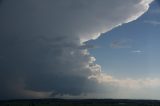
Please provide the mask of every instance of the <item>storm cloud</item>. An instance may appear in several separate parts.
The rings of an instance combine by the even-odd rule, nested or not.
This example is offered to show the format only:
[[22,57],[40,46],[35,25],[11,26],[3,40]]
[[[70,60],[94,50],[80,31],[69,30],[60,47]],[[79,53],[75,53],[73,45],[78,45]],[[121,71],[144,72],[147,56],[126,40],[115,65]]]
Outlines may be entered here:
[[[100,87],[105,85],[99,83],[94,77],[98,78],[97,76],[101,75],[101,66],[94,63],[96,59],[89,54],[87,46],[85,46],[85,42],[94,39],[98,38],[101,34],[121,25],[135,20],[147,11],[149,7],[149,4],[154,0],[83,0],[6,0],[4,1],[0,0],[0,63],[0,99],[27,98],[37,98],[52,97],[68,95],[75,96],[92,94],[93,93],[106,91]],[[108,86],[106,89],[110,89]]]

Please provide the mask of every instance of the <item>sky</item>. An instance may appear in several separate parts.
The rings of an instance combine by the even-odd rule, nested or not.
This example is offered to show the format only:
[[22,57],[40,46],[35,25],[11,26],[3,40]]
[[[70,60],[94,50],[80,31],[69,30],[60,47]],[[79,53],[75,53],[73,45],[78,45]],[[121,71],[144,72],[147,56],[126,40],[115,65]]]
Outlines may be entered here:
[[160,77],[159,66],[160,60],[159,55],[160,51],[159,46],[159,42],[160,36],[159,38],[160,28],[160,12],[158,12],[160,9],[159,5],[157,2],[153,2],[150,7],[150,8],[145,14],[135,21],[126,24],[112,30],[104,34],[96,40],[90,41],[86,43],[89,45],[94,45],[95,47],[96,48],[92,49],[89,50],[91,54],[95,57],[96,57],[96,63],[101,65],[104,71],[117,77],[122,77],[120,78],[129,77],[136,78],[149,77],[147,76],[154,77]]
[[160,88],[160,77],[159,66],[160,61],[159,56],[160,49],[159,48],[160,16],[160,4],[158,0],[78,0],[4,0],[0,0],[0,78],[0,99],[21,99],[44,98],[70,98],[74,99],[79,98],[110,98],[141,99],[160,99],[160,95],[158,91]]

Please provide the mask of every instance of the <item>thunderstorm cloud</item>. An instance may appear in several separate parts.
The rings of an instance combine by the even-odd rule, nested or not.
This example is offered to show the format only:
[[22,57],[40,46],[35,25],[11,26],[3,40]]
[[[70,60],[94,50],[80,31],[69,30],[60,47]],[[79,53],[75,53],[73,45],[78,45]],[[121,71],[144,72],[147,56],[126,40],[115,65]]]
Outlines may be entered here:
[[[101,34],[121,25],[135,20],[145,13],[148,9],[150,3],[154,0],[0,0],[0,99],[29,98],[59,97],[81,97],[85,96],[92,97],[95,95],[106,93],[108,97],[114,97],[114,93],[112,94],[116,88],[112,88],[112,86],[121,84],[124,85],[131,80],[124,81],[115,79],[101,72],[101,66],[95,63],[95,58],[91,56],[88,50],[89,46],[85,45],[85,42],[93,39],[97,39]],[[131,81],[135,86],[143,81]],[[151,80],[152,82],[159,80]],[[143,83],[146,84],[147,80]]]

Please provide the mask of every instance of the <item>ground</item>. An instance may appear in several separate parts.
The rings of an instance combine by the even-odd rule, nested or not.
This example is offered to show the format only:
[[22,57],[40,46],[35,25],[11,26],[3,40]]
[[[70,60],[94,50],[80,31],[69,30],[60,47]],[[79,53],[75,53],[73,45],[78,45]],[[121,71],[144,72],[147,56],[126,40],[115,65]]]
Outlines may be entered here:
[[71,99],[73,100],[69,99],[31,99],[29,100],[1,100],[0,102],[0,106],[160,106],[160,101],[156,100],[133,100],[117,99],[84,99],[86,100],[78,99]]

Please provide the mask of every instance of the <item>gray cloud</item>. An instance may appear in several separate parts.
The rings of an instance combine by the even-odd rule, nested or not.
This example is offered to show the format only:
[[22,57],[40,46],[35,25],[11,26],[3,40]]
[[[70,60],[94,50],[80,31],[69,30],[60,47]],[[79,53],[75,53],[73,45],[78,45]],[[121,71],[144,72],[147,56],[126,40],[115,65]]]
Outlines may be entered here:
[[[99,84],[96,80],[89,79],[89,76],[98,75],[101,73],[101,67],[94,63],[95,58],[91,56],[87,50],[88,46],[84,44],[84,42],[99,37],[101,33],[106,32],[124,23],[127,23],[136,19],[140,16],[145,12],[146,12],[149,6],[147,5],[153,0],[148,0],[147,2],[141,3],[142,0],[128,0],[126,3],[126,0],[100,0],[47,0],[6,0],[1,4],[0,13],[1,14],[0,21],[0,83],[0,99],[27,98],[54,97],[58,95],[64,96],[65,95],[77,96],[83,94],[90,94],[109,90],[109,88],[101,90],[103,85]],[[121,14],[126,10],[125,14]]]
[[0,4],[1,4],[3,0],[0,0]]
[[[48,92],[49,91],[53,91],[60,94],[66,94],[77,95],[83,92],[88,92],[92,90],[88,88],[87,88],[91,82],[86,77],[92,74],[89,69],[85,67],[85,63],[87,65],[90,59],[90,57],[86,55],[81,54],[81,50],[75,48],[73,47],[77,45],[69,42],[68,43],[63,41],[66,38],[60,39],[59,39],[57,44],[57,41],[51,40],[51,41],[43,39],[25,39],[19,37],[19,41],[15,38],[13,38],[8,41],[4,38],[1,37],[1,40],[6,42],[1,42],[6,48],[2,47],[1,51],[5,52],[0,54],[4,57],[4,58],[0,60],[1,62],[1,81],[5,84],[7,79],[8,86],[12,86],[13,83],[15,83],[14,87],[15,86],[20,86],[21,88],[21,82],[25,83],[25,85],[24,89],[28,89],[33,91],[37,91],[41,92],[44,91]],[[72,50],[75,54],[70,54],[71,52]],[[0,90],[3,92],[5,91]],[[87,84],[87,86],[84,85]],[[54,42],[53,44],[51,43]],[[18,81],[21,80],[20,82]],[[92,86],[94,85],[93,83]]]

